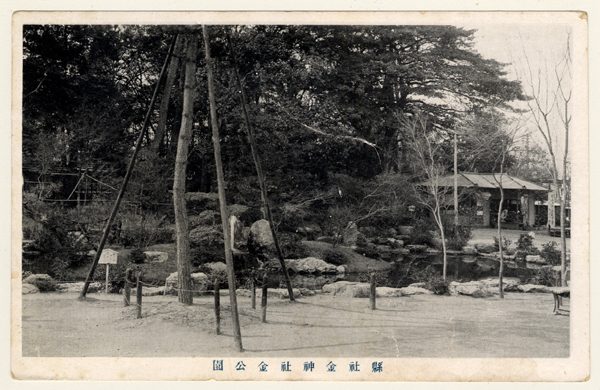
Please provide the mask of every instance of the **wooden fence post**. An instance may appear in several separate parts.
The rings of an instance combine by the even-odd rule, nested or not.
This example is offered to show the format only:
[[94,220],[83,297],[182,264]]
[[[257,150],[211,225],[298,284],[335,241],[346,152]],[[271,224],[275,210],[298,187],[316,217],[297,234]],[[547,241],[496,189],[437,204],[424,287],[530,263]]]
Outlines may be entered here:
[[220,335],[220,285],[218,276],[216,277],[215,277],[213,290],[214,292],[214,303],[215,319],[216,335]]
[[126,279],[124,286],[123,293],[123,300],[124,306],[129,306],[130,304],[131,287]]
[[137,279],[136,287],[137,303],[137,318],[142,318],[142,284],[140,280],[140,275],[138,272]]
[[370,309],[375,311],[376,307],[376,289],[375,276],[375,272],[372,272],[370,276]]
[[256,289],[255,274],[251,275],[251,305],[252,309],[256,309]]
[[266,273],[265,274],[263,278],[262,292],[261,303],[261,321],[262,323],[266,323],[267,304],[268,286],[267,287],[268,281],[268,277]]

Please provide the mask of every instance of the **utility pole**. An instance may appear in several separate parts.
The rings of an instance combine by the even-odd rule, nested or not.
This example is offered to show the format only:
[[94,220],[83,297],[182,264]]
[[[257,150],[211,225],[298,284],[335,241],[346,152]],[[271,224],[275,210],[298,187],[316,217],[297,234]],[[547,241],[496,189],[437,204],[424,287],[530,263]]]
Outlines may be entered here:
[[457,156],[458,152],[457,143],[457,134],[455,130],[454,135],[454,189],[453,193],[454,197],[454,223],[455,229],[459,225],[458,202],[458,171]]

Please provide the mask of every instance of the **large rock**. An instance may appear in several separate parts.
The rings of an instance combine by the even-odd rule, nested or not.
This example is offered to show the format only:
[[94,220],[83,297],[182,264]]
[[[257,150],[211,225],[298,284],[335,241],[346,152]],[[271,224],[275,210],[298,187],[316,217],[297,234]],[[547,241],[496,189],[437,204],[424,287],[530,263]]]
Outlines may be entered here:
[[[518,288],[520,282],[519,278],[503,277],[503,291],[510,292],[519,291]],[[485,279],[479,281],[486,285],[488,289],[494,289],[493,292],[495,293],[499,286],[499,278],[492,277]]]
[[402,294],[407,296],[414,295],[430,295],[434,294],[433,292],[424,288],[420,287],[409,286],[407,287],[403,287],[399,289],[402,293]]
[[23,280],[23,283],[27,284],[31,284],[35,285],[36,283],[40,281],[45,282],[53,282],[53,278],[46,274],[32,274]]
[[219,262],[209,262],[211,263],[207,263],[203,264],[203,267],[206,267],[212,273],[221,273],[225,274],[227,271],[227,266],[225,263]]
[[476,298],[485,298],[493,296],[493,294],[487,286],[486,284],[480,281],[473,281],[464,283],[452,282],[449,285],[448,290],[450,294],[455,296],[460,295],[465,295],[470,296]]
[[429,248],[425,245],[406,245],[405,248],[412,252],[420,253],[425,251]]
[[539,255],[527,255],[525,258],[526,262],[540,264],[547,264],[546,260]]
[[[267,298],[280,299],[289,299],[289,293],[287,289],[281,288],[275,289],[268,289]],[[316,295],[312,291],[302,288],[298,289],[293,287],[292,291],[296,299],[303,296],[307,296]],[[246,289],[237,289],[235,293],[239,296],[247,297],[251,297],[251,291]],[[262,289],[256,288],[256,294],[257,302],[262,296]]]
[[412,234],[414,227],[412,226],[399,226],[399,233],[402,235],[409,236]]
[[262,219],[253,223],[250,229],[250,239],[255,247],[262,249],[274,250],[274,241],[272,233],[270,229],[269,222],[266,220]]
[[[195,295],[200,295],[206,292],[207,288],[210,283],[208,278],[206,274],[202,273],[191,273],[192,285],[192,289]],[[174,272],[167,277],[164,288],[165,294],[178,295],[178,273]]]
[[379,297],[400,297],[404,295],[401,289],[397,288],[385,287],[377,287],[376,290],[376,296]]
[[480,243],[476,243],[475,246],[476,250],[480,253],[483,253],[488,254],[496,252],[496,250],[497,250],[495,246],[491,244]]
[[145,257],[146,262],[155,263],[162,263],[167,261],[168,259],[168,253],[164,252],[156,251],[145,251],[143,253]]
[[359,232],[357,226],[354,222],[350,222],[344,231],[343,236],[343,244],[346,246],[354,246],[357,244]]
[[342,281],[329,284],[323,286],[322,290],[326,293],[330,293],[334,295],[346,297],[361,298],[366,298],[370,296],[370,287],[369,283],[365,283]]
[[477,254],[477,248],[476,250],[475,246],[465,246],[462,248],[462,252],[465,254],[469,255],[473,255]]
[[297,273],[324,274],[329,273],[333,274],[337,273],[337,267],[320,259],[313,257],[309,257],[301,259],[294,259],[286,260],[286,266],[288,270],[291,270]]
[[26,294],[39,293],[39,289],[34,285],[26,283],[25,282],[22,286],[22,294]]
[[526,284],[527,285],[522,285],[518,286],[518,288],[521,292],[528,293],[546,293],[550,291],[547,286],[542,285]]

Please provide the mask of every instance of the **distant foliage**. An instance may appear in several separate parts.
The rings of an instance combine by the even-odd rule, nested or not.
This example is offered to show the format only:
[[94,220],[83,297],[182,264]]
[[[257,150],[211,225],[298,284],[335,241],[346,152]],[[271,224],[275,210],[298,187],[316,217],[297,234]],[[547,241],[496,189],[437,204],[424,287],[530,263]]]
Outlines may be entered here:
[[431,245],[433,236],[432,232],[435,228],[432,221],[420,219],[415,222],[413,228],[408,240],[410,245]]

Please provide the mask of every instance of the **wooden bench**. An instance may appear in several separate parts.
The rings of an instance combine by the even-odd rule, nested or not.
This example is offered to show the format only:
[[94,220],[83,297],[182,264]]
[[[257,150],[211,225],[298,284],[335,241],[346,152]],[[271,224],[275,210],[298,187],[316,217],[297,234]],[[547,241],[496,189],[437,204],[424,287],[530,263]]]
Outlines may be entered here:
[[562,298],[567,297],[565,298],[570,298],[570,287],[551,287],[547,290],[553,293],[554,301],[554,307],[553,314],[558,315],[564,314],[560,311],[566,312],[570,312],[570,310],[560,308]]

